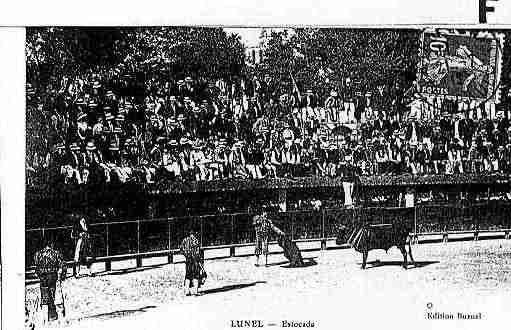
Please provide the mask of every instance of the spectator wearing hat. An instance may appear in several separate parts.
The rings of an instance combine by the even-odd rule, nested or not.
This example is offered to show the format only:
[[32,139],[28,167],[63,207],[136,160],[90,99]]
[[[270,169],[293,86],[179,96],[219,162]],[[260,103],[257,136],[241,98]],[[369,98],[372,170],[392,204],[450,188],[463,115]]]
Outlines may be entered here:
[[376,173],[381,174],[387,173],[388,169],[388,152],[386,147],[384,143],[382,142],[378,142],[375,147],[375,155],[376,169]]
[[482,164],[482,159],[479,150],[481,149],[477,146],[477,142],[474,138],[471,142],[470,148],[468,152],[468,159],[470,171],[471,173],[478,174],[481,172]]
[[429,158],[429,151],[426,146],[425,143],[419,143],[417,147],[417,150],[415,154],[415,159],[414,159],[416,170],[417,168],[417,173],[420,175],[427,173],[427,162]]
[[101,173],[104,173],[103,168],[104,166],[102,156],[98,151],[94,142],[92,141],[88,141],[85,147],[84,162],[84,183],[88,183],[90,177],[94,181],[98,180],[99,181],[101,177]]
[[181,172],[180,160],[177,153],[177,149],[179,145],[176,139],[171,139],[166,145],[164,149],[163,155],[162,166],[166,172],[165,176],[172,180],[178,179],[182,179]]
[[218,144],[215,150],[214,156],[213,160],[218,164],[219,178],[222,179],[228,178],[230,176],[229,169],[230,171],[229,162],[229,156],[227,140],[223,138],[218,141]]
[[191,145],[189,139],[186,137],[182,137],[179,142],[180,145],[180,149],[178,153],[179,161],[183,179],[189,181],[187,180],[192,180],[196,177],[192,167],[191,162]]
[[193,142],[191,153],[190,151],[190,166],[194,174],[196,181],[205,181],[208,177],[208,171],[206,167],[207,160],[203,150],[205,146],[200,140],[196,140],[194,144]]
[[358,173],[358,169],[354,166],[352,153],[346,151],[343,161],[342,167],[340,167],[340,175],[342,179],[342,183],[344,194],[344,205],[347,207],[353,207],[353,196],[355,184],[357,180]]
[[347,119],[346,110],[341,105],[342,102],[336,90],[332,89],[329,96],[325,101],[325,105],[324,105],[327,110],[327,123],[347,123]]
[[344,83],[342,87],[342,95],[341,97],[344,103],[344,108],[346,112],[348,122],[355,122],[355,91],[353,86],[352,85],[351,78],[347,77],[349,78],[345,78]]
[[511,143],[507,143],[503,151],[499,151],[499,159],[501,162],[500,167],[502,172],[507,173],[511,172]]
[[279,141],[275,143],[274,143],[269,152],[270,156],[269,162],[275,172],[275,177],[280,177],[284,174],[282,161],[283,157],[283,152],[282,143],[283,142]]
[[339,155],[338,146],[334,144],[330,144],[327,149],[326,152],[326,159],[325,174],[333,178],[337,176],[337,171],[339,160]]
[[260,136],[256,141],[254,145],[250,146],[247,152],[246,161],[246,166],[248,171],[253,179],[263,179],[262,167],[264,159],[263,149],[264,141]]
[[82,177],[81,172],[83,163],[83,159],[80,146],[75,142],[69,146],[69,163],[66,169],[66,183],[70,183],[81,184],[82,182]]
[[406,135],[405,137],[407,141],[416,145],[419,141],[422,142],[422,128],[416,120],[412,119],[408,121],[408,123],[406,131]]
[[306,177],[312,176],[314,173],[314,151],[313,146],[310,139],[304,140],[300,149],[300,153],[299,157],[301,162],[300,163],[300,167],[298,170],[297,176]]
[[451,143],[448,148],[448,160],[446,170],[446,174],[453,174],[457,171],[458,173],[463,174],[464,173],[460,148],[456,144],[452,143]]
[[384,117],[383,113],[380,112],[378,115],[378,120],[375,121],[373,125],[373,129],[375,130],[383,133],[387,135],[390,130],[390,124],[388,120],[384,119]]
[[[389,144],[388,151],[388,171],[395,174],[399,174],[402,172],[403,168],[403,159],[401,151],[399,147],[395,144]],[[415,169],[415,163],[412,162],[412,165]]]
[[243,149],[243,144],[239,140],[234,142],[231,149],[229,156],[229,165],[231,176],[235,178],[242,178],[244,179],[249,178],[250,174],[248,172],[246,168],[246,162],[244,153]]

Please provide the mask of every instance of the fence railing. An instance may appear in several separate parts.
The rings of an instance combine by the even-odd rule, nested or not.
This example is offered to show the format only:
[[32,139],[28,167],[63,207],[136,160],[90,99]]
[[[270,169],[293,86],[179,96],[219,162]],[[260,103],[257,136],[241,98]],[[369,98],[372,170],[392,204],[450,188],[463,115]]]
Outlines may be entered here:
[[[326,241],[336,236],[335,229],[338,224],[348,224],[354,221],[362,221],[370,223],[392,223],[397,221],[408,223],[413,229],[410,234],[415,238],[423,235],[440,234],[447,238],[448,233],[474,232],[476,238],[479,232],[504,231],[507,239],[511,226],[511,203],[499,202],[464,205],[421,205],[411,208],[383,208],[379,207],[367,208],[341,208],[331,209],[281,212],[270,215],[275,225],[290,235],[293,240],[314,241],[322,241],[321,248],[326,247]],[[136,258],[139,267],[143,256],[168,255],[171,263],[173,254],[177,252],[180,243],[190,228],[194,229],[200,237],[201,246],[207,249],[218,247],[226,248],[231,246],[231,255],[234,255],[234,247],[248,245],[254,242],[255,236],[251,220],[255,214],[247,213],[234,213],[173,218],[143,219],[124,221],[94,223],[89,225],[92,243],[92,252],[95,257],[106,262],[109,269],[110,261],[127,257]],[[31,266],[34,253],[42,247],[45,235],[51,232],[53,238],[56,242],[56,247],[62,251],[66,260],[72,260],[74,247],[74,243],[71,237],[71,226],[63,226],[48,228],[35,228],[26,230],[26,254],[27,268]]]

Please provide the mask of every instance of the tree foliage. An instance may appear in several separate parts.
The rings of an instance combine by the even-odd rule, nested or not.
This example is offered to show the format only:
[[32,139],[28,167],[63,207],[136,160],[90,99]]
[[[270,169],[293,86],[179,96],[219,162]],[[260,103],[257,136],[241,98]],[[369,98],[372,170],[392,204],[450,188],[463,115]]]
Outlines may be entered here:
[[292,74],[301,88],[313,88],[317,90],[326,85],[330,87],[338,86],[344,78],[350,77],[353,81],[358,82],[368,88],[381,84],[391,84],[398,80],[405,84],[410,84],[415,77],[416,65],[418,56],[420,30],[385,30],[301,28],[290,30],[265,32],[263,36],[264,42],[264,58],[259,68],[260,74],[268,74],[280,80],[281,88],[290,90]]
[[225,78],[240,75],[244,65],[244,48],[238,35],[228,35],[220,28],[159,27],[137,28],[72,28],[47,27],[27,29],[26,49],[27,71],[27,80],[37,85],[41,84],[45,85],[66,75],[74,75],[87,72],[101,73],[110,70],[121,72],[168,73],[179,79],[186,75],[215,79],[221,77]]

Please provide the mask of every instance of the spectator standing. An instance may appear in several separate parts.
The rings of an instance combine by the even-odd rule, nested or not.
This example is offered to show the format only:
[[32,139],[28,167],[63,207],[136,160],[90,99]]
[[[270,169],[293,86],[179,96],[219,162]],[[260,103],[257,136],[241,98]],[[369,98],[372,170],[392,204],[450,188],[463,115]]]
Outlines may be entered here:
[[188,296],[192,294],[196,296],[199,295],[198,289],[206,282],[207,275],[204,269],[204,263],[202,254],[200,250],[200,241],[196,238],[194,230],[190,230],[188,236],[183,239],[180,246],[180,250],[185,258],[185,274],[184,287],[185,295]]
[[265,256],[265,266],[267,266],[268,256],[268,248],[269,236],[272,231],[279,231],[273,224],[273,223],[269,218],[266,210],[262,210],[264,211],[259,215],[254,216],[253,220],[253,224],[255,232],[255,243],[256,267],[260,266],[259,260],[261,254]]
[[81,272],[81,267],[85,266],[87,270],[87,275],[91,275],[91,269],[92,259],[90,255],[91,250],[90,243],[90,237],[87,222],[83,216],[74,215],[72,216],[73,222],[73,227],[71,233],[71,238],[75,241],[74,260],[73,274],[75,277],[79,277]]
[[[41,304],[43,323],[56,320],[59,318],[56,303],[56,297],[57,285],[59,284],[61,289],[61,282],[66,278],[66,267],[61,252],[55,249],[53,240],[51,237],[47,237],[45,247],[34,255],[34,261],[35,271],[40,281]],[[65,311],[62,307],[61,312],[61,318],[65,317]],[[62,291],[60,293],[58,298],[63,299]],[[59,304],[63,306],[63,300]]]

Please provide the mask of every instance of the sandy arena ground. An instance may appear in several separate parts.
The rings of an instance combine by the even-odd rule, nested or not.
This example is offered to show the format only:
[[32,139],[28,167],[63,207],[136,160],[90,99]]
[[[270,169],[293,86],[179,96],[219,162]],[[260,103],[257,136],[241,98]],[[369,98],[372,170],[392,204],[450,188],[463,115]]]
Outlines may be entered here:
[[[71,278],[64,283],[67,300],[68,324],[51,325],[71,329],[234,329],[230,321],[240,319],[261,320],[264,328],[281,328],[283,320],[312,321],[316,329],[368,328],[477,329],[493,326],[497,329],[511,329],[511,239],[415,245],[412,250],[418,265],[405,270],[400,267],[402,258],[397,248],[392,248],[387,254],[383,251],[371,251],[368,262],[380,259],[381,263],[371,263],[365,271],[360,269],[361,255],[352,250],[329,250],[303,253],[304,257],[313,258],[305,268],[287,268],[283,254],[269,256],[270,267],[254,267],[254,258],[243,257],[205,261],[205,267],[209,275],[201,297],[185,297],[180,287],[184,277],[184,264],[175,264],[99,274],[95,277]],[[450,313],[481,313],[483,320],[427,320],[427,312]],[[33,301],[38,294],[38,284],[30,284],[26,288],[27,302]]]

